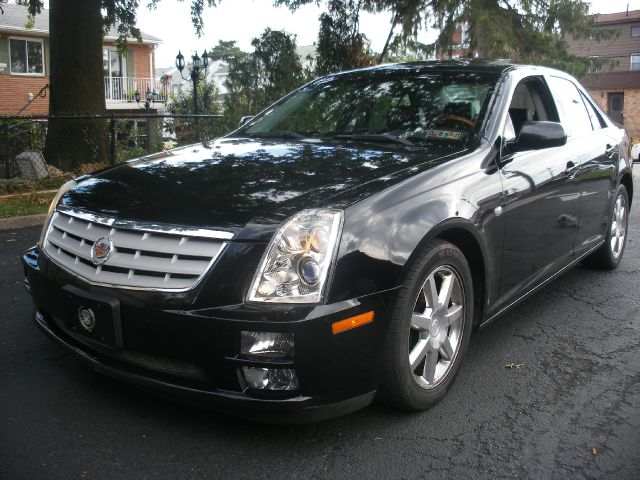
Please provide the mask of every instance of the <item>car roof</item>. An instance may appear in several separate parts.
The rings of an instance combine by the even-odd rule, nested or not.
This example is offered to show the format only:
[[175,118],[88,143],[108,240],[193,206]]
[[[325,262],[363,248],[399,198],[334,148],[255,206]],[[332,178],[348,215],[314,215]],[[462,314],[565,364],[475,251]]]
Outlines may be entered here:
[[547,74],[553,72],[566,75],[566,73],[551,68],[531,65],[524,65],[512,63],[506,60],[492,60],[492,61],[473,59],[454,59],[450,60],[442,60],[407,62],[380,65],[350,70],[327,75],[331,77],[356,76],[380,73],[381,74],[422,74],[446,72],[464,72],[494,75],[499,76],[508,71],[525,69]]

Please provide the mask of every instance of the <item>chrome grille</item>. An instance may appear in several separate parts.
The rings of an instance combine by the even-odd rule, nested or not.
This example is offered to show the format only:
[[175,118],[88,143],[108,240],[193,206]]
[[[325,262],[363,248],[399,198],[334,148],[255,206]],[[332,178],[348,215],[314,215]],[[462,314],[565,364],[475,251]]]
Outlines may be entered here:
[[[190,289],[196,285],[223,250],[226,244],[224,240],[232,237],[231,233],[184,229],[175,230],[141,226],[135,228],[124,222],[119,223],[114,219],[97,217],[84,213],[57,211],[53,216],[46,236],[44,250],[55,263],[92,283],[129,288],[181,291]],[[103,265],[94,265],[91,254],[93,243],[101,237],[110,237],[114,248],[108,260]]]

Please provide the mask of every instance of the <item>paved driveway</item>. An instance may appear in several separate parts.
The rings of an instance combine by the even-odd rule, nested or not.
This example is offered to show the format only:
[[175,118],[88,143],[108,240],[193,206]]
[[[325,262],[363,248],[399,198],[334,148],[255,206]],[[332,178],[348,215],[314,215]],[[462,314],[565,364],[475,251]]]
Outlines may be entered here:
[[[632,211],[629,240],[624,260],[615,273],[576,268],[472,338],[472,344],[460,374],[447,398],[433,409],[419,414],[400,413],[374,406],[348,416],[316,424],[297,426],[262,425],[171,403],[91,372],[43,337],[31,323],[32,305],[21,285],[22,273],[16,260],[20,250],[37,241],[38,229],[0,231],[0,479],[228,478],[594,478],[638,479],[640,470],[640,203]],[[519,368],[504,368],[509,363],[524,364]],[[636,199],[640,201],[640,187],[636,181]]]

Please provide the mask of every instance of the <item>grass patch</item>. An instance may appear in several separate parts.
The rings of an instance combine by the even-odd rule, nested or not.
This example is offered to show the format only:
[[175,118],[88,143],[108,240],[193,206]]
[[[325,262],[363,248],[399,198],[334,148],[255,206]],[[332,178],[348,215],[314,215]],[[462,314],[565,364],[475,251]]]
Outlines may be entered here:
[[42,190],[56,190],[72,177],[65,175],[63,176],[59,176],[51,177],[35,181],[30,181],[19,179],[12,179],[0,182],[0,196],[21,193],[36,192]]
[[37,192],[27,195],[23,195],[0,199],[0,218],[7,218],[17,216],[46,213],[51,202],[56,192],[48,193],[43,193]]

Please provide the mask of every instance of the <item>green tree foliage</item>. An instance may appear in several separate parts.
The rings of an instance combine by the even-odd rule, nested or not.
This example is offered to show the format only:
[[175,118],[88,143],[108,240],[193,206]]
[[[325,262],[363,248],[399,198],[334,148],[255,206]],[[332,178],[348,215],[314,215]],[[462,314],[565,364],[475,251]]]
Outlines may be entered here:
[[224,104],[225,126],[230,130],[235,129],[241,117],[246,115],[256,114],[278,99],[304,83],[305,79],[300,61],[296,52],[296,44],[295,37],[281,31],[275,31],[267,28],[261,36],[252,40],[253,53],[232,58],[229,64],[229,76],[225,85],[228,91]]
[[327,12],[320,15],[320,26],[318,38],[316,73],[322,75],[352,68],[369,66],[375,63],[369,48],[369,42],[365,35],[359,32],[359,17],[361,2],[352,0],[329,0],[327,4]]
[[[418,58],[436,55],[445,57],[453,45],[453,34],[459,25],[466,25],[470,49],[479,57],[488,59],[505,58],[515,62],[540,64],[558,67],[580,76],[586,73],[591,63],[589,59],[579,58],[568,52],[565,36],[570,35],[575,38],[609,39],[615,36],[615,32],[593,29],[595,17],[589,15],[589,3],[581,0],[363,0],[357,3],[352,0],[329,0],[329,16],[334,18],[333,22],[321,22],[319,44],[322,37],[349,45],[347,39],[358,35],[358,11],[374,13],[387,12],[391,14],[391,22],[387,41],[377,63],[394,58]],[[434,27],[441,33],[433,44],[420,44],[415,41],[417,33],[422,27]],[[276,4],[285,5],[293,10],[317,0],[276,0]],[[340,52],[332,56],[342,59],[339,69],[360,66]],[[325,63],[324,57],[332,52],[319,48],[318,66]],[[318,68],[324,73],[332,68]]]
[[[197,119],[193,118],[176,118],[168,121],[165,126],[174,135],[179,143],[191,143],[198,140],[205,140],[218,137],[229,131],[221,118],[201,118]],[[220,115],[222,111],[221,104],[217,101],[219,93],[213,82],[205,78],[203,73],[198,86],[198,114]],[[193,113],[193,89],[188,89],[173,97],[171,103],[167,106],[170,114],[187,115]]]
[[489,0],[439,0],[431,3],[430,14],[440,28],[440,34],[433,47],[436,52],[443,53],[451,46],[453,33],[459,24],[467,25],[470,42],[470,49],[477,52],[479,58],[504,58],[523,63],[533,63],[558,67],[580,76],[587,72],[589,65],[589,59],[579,58],[569,53],[564,36],[570,35],[578,39],[590,37],[599,40],[609,38],[616,34],[609,31],[597,30],[593,28],[595,17],[589,15],[589,3],[578,0],[554,0],[542,1],[520,0],[505,1]]
[[236,45],[237,41],[229,41],[219,40],[218,44],[211,49],[209,53],[209,59],[214,60],[222,59],[227,61],[231,58],[240,57],[246,54]]

